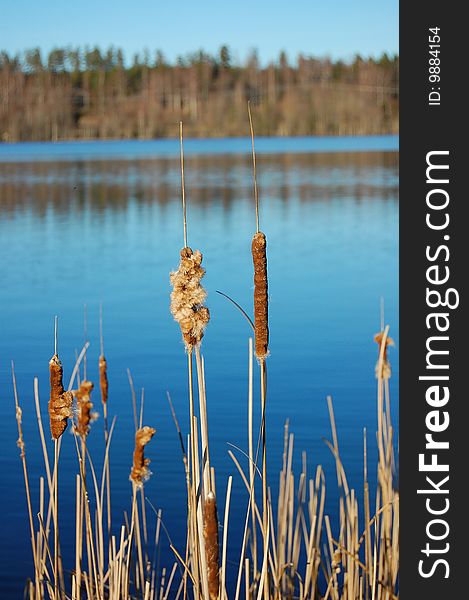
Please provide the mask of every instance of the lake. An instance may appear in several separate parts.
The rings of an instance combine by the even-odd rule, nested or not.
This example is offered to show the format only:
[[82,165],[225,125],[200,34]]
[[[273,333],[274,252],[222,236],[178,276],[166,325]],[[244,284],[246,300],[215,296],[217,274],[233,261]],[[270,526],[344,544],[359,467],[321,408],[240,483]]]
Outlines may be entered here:
[[[184,433],[188,428],[186,360],[178,326],[169,313],[169,272],[178,266],[182,235],[178,141],[166,140],[151,142],[75,142],[51,144],[0,144],[0,246],[2,283],[0,298],[0,415],[3,543],[0,564],[0,596],[20,597],[27,576],[33,575],[23,478],[18,449],[10,361],[15,363],[34,509],[38,509],[38,478],[44,471],[34,409],[33,378],[37,375],[47,436],[48,362],[53,352],[53,319],[59,316],[59,351],[67,380],[84,339],[84,305],[90,344],[87,361],[88,377],[96,382],[99,351],[99,305],[103,306],[104,343],[110,382],[109,414],[117,417],[111,452],[114,523],[119,526],[130,507],[131,489],[128,479],[133,449],[133,412],[127,373],[130,369],[138,394],[145,388],[145,424],[156,427],[157,433],[147,450],[153,475],[146,485],[146,495],[163,513],[163,521],[176,547],[184,549],[186,494],[179,442],[166,398],[169,390]],[[282,138],[257,140],[261,229],[267,234],[270,305],[271,355],[268,360],[268,409],[269,481],[276,496],[286,417],[295,436],[297,473],[302,450],[307,450],[309,473],[323,463],[328,481],[327,508],[333,520],[337,505],[334,460],[323,439],[330,437],[326,395],[333,396],[341,450],[351,487],[362,490],[363,428],[367,429],[372,474],[376,423],[376,381],[373,373],[378,350],[372,336],[380,329],[380,300],[384,297],[385,319],[397,347],[391,351],[393,420],[398,425],[398,138],[387,136],[373,138]],[[202,345],[206,368],[211,454],[216,471],[219,500],[223,506],[228,473],[234,475],[231,521],[232,548],[237,548],[247,497],[228,453],[231,443],[246,451],[248,341],[251,331],[245,318],[218,290],[228,294],[252,315],[252,263],[250,249],[255,223],[249,139],[185,141],[185,163],[189,245],[203,252],[211,320]],[[65,563],[73,548],[76,458],[73,436],[63,438],[61,461],[61,540]],[[99,469],[102,452],[102,418],[91,427],[90,448]],[[166,547],[161,560],[170,567],[174,558]],[[94,391],[94,407],[101,413],[99,390]],[[156,519],[148,510],[152,531]],[[235,450],[244,467],[246,459]]]

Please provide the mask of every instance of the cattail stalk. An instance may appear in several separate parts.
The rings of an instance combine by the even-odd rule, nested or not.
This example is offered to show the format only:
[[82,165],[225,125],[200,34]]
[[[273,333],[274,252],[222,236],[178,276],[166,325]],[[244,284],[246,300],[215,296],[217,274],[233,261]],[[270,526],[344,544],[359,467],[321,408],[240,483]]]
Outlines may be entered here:
[[54,468],[53,489],[54,507],[53,511],[54,525],[54,600],[59,600],[58,570],[59,558],[58,556],[59,550],[58,515],[58,474],[59,438],[54,438]]
[[54,354],[49,362],[50,380],[50,389],[49,412],[51,433],[53,439],[58,440],[62,435],[67,427],[68,420],[72,415],[72,408],[73,396],[71,392],[64,390],[63,383],[63,367],[56,353]]
[[[109,436],[108,425],[108,415],[107,410],[108,392],[109,388],[108,384],[107,367],[107,362],[105,358],[103,350],[102,331],[102,318],[100,314],[101,342],[101,353],[99,357],[99,377],[101,398],[103,409],[104,431],[104,439],[106,446],[108,443]],[[111,502],[110,479],[110,470],[109,461],[106,461],[105,469],[106,483],[107,522],[107,526],[109,543],[109,551],[111,547]]]
[[130,475],[130,479],[138,489],[143,485],[143,482],[147,480],[151,474],[148,467],[150,459],[144,457],[144,449],[156,432],[154,428],[147,426],[138,429],[135,435],[135,447],[133,457],[133,464]]
[[205,274],[205,269],[201,266],[202,260],[202,254],[197,249],[194,253],[187,243],[187,224],[184,167],[183,134],[183,125],[181,120],[180,125],[180,154],[183,221],[183,238],[184,246],[180,252],[180,263],[177,271],[170,273],[170,281],[173,287],[170,309],[175,320],[179,323],[187,351],[189,352],[200,343],[210,316],[208,309],[203,305],[207,294],[200,282]]
[[[145,447],[150,441],[156,432],[154,428],[147,426],[137,429],[135,436],[135,447],[133,457],[133,464],[130,476],[133,488],[132,521],[132,532],[135,528],[138,559],[140,586],[142,590],[145,585],[144,577],[143,556],[142,552],[137,501],[136,497],[137,489],[141,489],[144,483],[149,477],[151,473],[148,467],[150,460],[144,456],[144,451]],[[137,589],[139,588],[137,583]]]
[[105,357],[102,353],[99,357],[99,372],[100,382],[101,400],[104,408],[107,406],[108,394],[108,387],[107,366],[107,362]]
[[387,352],[388,346],[394,345],[393,340],[388,336],[389,326],[386,326],[385,330],[375,335],[374,339],[379,345],[379,354],[375,372],[377,378],[378,390],[378,447],[380,464],[384,469],[385,461],[386,429],[383,422],[384,407],[383,392],[383,383],[389,380],[391,373],[390,363],[387,356]]
[[[91,381],[87,380],[81,381],[79,389],[74,392],[77,402],[78,415],[77,420],[76,430],[82,439],[82,440],[86,439],[90,429],[90,423],[97,417],[96,413],[91,412],[93,405],[90,399],[90,395],[94,385]],[[82,459],[86,459],[84,455]]]
[[71,410],[73,399],[72,393],[64,390],[63,383],[63,368],[56,351],[49,362],[50,380],[50,388],[49,411],[51,433],[54,441],[54,471],[53,486],[54,510],[53,514],[54,520],[54,596],[55,600],[59,598],[58,570],[59,564],[58,506],[58,470],[59,440],[63,433],[67,427],[68,421],[72,414]]
[[[103,409],[104,433],[104,438],[106,449],[107,447],[109,438],[108,421],[108,413],[107,406],[109,389],[109,385],[107,373],[107,362],[104,353],[103,320],[103,311],[101,302],[99,313],[100,350],[100,354],[98,363],[99,371],[99,380],[101,396],[101,400]],[[108,545],[109,556],[111,554],[111,522],[111,500],[110,477],[110,467],[108,459],[105,464],[106,494],[107,519]]]
[[179,323],[186,349],[189,353],[201,341],[210,318],[209,309],[203,305],[207,295],[205,290],[200,283],[205,273],[205,269],[201,266],[202,260],[202,254],[197,249],[194,253],[190,247],[184,247],[180,252],[180,263],[177,271],[170,273],[170,281],[173,287],[170,309],[175,320]]
[[107,363],[104,353],[103,326],[102,306],[100,305],[99,325],[100,329],[100,353],[98,367],[99,365],[99,375],[101,398],[103,408],[104,428],[105,442],[107,442],[108,434],[107,412],[108,390]]
[[254,315],[255,337],[255,354],[260,361],[264,360],[268,355],[269,332],[268,323],[268,286],[267,267],[266,244],[266,237],[264,233],[258,232],[253,236],[252,243],[252,254],[254,270]]
[[[202,255],[199,250],[193,251],[188,245],[186,203],[184,172],[183,125],[180,121],[179,135],[180,141],[181,186],[182,191],[183,247],[180,253],[180,263],[178,269],[170,274],[170,280],[172,287],[170,310],[174,318],[179,324],[187,353],[190,427],[190,444],[189,463],[190,481],[188,485],[188,516],[189,532],[186,550],[186,564],[190,558],[195,598],[207,597],[208,591],[205,569],[205,557],[203,533],[202,506],[198,504],[198,466],[197,423],[194,410],[193,383],[193,350],[199,346],[210,318],[209,310],[204,304],[206,292],[200,283],[205,273],[202,263]],[[186,573],[184,573],[184,600],[186,596]],[[202,437],[204,442],[204,431]]]
[[[87,452],[86,447],[88,434],[90,430],[90,423],[98,417],[96,413],[91,412],[93,405],[90,400],[90,395],[94,386],[91,381],[85,379],[80,382],[79,389],[72,392],[77,401],[77,418],[75,428],[76,433],[80,436],[81,444],[81,468],[83,481],[82,484],[82,492],[80,512],[81,524],[84,516],[85,521],[87,552],[89,572],[91,572],[91,562],[93,553],[91,547],[92,541],[92,533],[91,524],[88,518],[87,512],[86,475],[86,456]],[[80,556],[82,552],[82,537],[79,538]]]
[[251,138],[256,224],[256,232],[253,237],[251,246],[254,271],[254,317],[255,353],[260,365],[261,409],[262,463],[263,515],[262,524],[263,528],[264,564],[262,569],[261,584],[263,591],[264,599],[268,600],[269,596],[268,570],[267,565],[269,528],[269,516],[267,494],[268,490],[267,481],[266,442],[266,385],[267,377],[265,360],[269,353],[268,347],[269,341],[268,314],[268,281],[267,270],[266,237],[264,233],[260,231],[259,216],[259,193],[257,183],[257,172],[254,139],[254,131],[250,103],[248,101],[248,112]]
[[219,550],[218,527],[218,520],[216,500],[214,493],[210,492],[207,496],[204,503],[204,523],[203,532],[205,544],[205,550],[207,569],[208,588],[209,592],[210,600],[217,600],[219,591]]

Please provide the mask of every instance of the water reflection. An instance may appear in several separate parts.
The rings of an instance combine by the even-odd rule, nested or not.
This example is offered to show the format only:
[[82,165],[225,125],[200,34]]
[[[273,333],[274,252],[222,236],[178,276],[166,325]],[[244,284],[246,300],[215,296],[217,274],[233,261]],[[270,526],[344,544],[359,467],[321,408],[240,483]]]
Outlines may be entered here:
[[[27,209],[37,216],[44,216],[50,207],[59,213],[87,210],[102,212],[105,208],[115,211],[126,211],[130,203],[151,204],[155,202],[164,205],[178,197],[180,193],[180,168],[177,159],[158,160],[51,162],[25,163],[0,163],[0,207],[3,217]],[[398,161],[396,153],[351,153],[296,155],[275,155],[259,157],[259,186],[265,197],[286,201],[294,195],[302,202],[323,201],[348,196],[358,201],[379,197],[384,200],[394,199],[396,194]],[[227,208],[239,198],[249,197],[252,189],[250,159],[238,156],[202,156],[186,159],[186,180],[191,202],[208,205],[216,202]]]

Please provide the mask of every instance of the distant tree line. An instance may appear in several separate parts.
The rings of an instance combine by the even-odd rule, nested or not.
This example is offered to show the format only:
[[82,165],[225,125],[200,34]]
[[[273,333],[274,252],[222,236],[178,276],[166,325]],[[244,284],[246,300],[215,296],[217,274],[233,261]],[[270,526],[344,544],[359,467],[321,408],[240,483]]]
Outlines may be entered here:
[[398,133],[398,57],[384,54],[378,59],[357,56],[350,62],[300,55],[293,63],[283,51],[276,61],[261,66],[256,51],[252,52],[244,64],[234,63],[228,46],[223,46],[216,57],[201,51],[179,58],[173,63],[168,62],[161,51],[146,51],[127,62],[121,49],[112,47],[104,51],[99,48],[55,48],[45,57],[38,48],[15,55],[0,51],[0,141],[111,138],[151,138],[177,136],[177,121],[184,119],[186,137],[238,136],[247,134],[246,101],[252,100],[257,135],[333,135]]

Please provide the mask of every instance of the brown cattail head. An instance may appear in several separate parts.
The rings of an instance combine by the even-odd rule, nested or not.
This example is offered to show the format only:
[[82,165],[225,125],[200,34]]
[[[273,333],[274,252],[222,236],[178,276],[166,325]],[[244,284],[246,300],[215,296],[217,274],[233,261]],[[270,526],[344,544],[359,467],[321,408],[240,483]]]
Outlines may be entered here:
[[152,438],[156,431],[155,429],[148,426],[145,426],[137,430],[135,437],[135,447],[133,457],[133,464],[130,476],[130,480],[138,487],[142,486],[143,482],[147,480],[151,474],[148,468],[150,461],[150,459],[144,457],[144,447]]
[[102,403],[105,404],[107,403],[108,395],[108,388],[107,367],[107,363],[103,354],[99,358],[99,366],[100,386]]
[[217,600],[219,589],[219,551],[218,528],[218,521],[216,499],[214,493],[210,492],[205,499],[204,508],[204,518],[203,531],[205,546],[206,562],[207,566],[208,586],[210,600]]
[[374,341],[378,343],[378,360],[375,369],[375,374],[377,379],[389,379],[391,376],[391,366],[387,354],[388,346],[395,346],[393,339],[388,336],[386,337],[385,344],[383,352],[383,359],[381,373],[380,370],[380,366],[379,357],[384,336],[384,332],[380,332],[374,336]]
[[266,244],[266,237],[264,233],[259,232],[254,235],[252,242],[252,253],[254,269],[254,314],[255,336],[255,353],[258,359],[263,360],[268,356],[269,331],[268,324],[268,288],[267,267]]
[[89,432],[91,422],[96,419],[97,414],[91,412],[93,405],[90,400],[90,395],[94,385],[91,381],[83,380],[80,385],[79,389],[74,391],[73,393],[77,400],[77,407],[78,413],[77,418],[76,431],[82,438],[86,438]]
[[63,383],[63,367],[56,353],[54,354],[49,362],[50,378],[50,396],[48,408],[49,412],[51,433],[53,439],[59,439],[67,427],[68,422],[68,418],[72,416],[72,407],[73,397],[72,393],[64,390]]
[[206,292],[200,283],[205,273],[205,269],[201,266],[202,254],[197,249],[194,253],[191,248],[185,247],[180,252],[181,260],[177,271],[170,273],[170,281],[173,287],[170,309],[175,320],[179,323],[186,348],[189,351],[200,342],[210,318],[209,310],[203,304],[206,297]]

